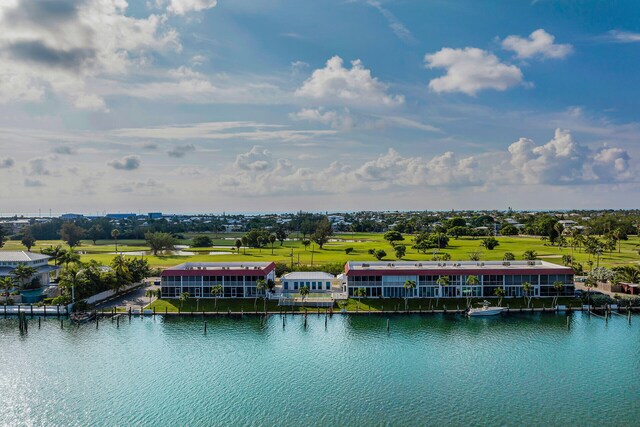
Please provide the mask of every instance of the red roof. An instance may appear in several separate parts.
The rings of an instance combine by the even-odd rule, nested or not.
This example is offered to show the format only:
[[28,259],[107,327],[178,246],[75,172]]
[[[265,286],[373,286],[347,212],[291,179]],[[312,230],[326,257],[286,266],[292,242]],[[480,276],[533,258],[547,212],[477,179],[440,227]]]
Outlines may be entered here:
[[161,273],[161,277],[180,276],[266,276],[276,268],[275,262],[271,262],[263,267],[253,268],[254,267],[240,268],[235,267],[228,269],[223,269],[221,265],[219,268],[212,268],[212,266],[208,266],[207,269],[198,269],[194,268],[190,269],[180,268],[172,268],[166,269]]

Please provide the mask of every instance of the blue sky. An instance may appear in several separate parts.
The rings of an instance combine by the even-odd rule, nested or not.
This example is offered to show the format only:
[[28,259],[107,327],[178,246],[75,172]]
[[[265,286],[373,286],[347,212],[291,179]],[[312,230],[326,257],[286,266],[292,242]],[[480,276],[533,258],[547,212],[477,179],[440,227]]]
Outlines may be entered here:
[[554,1],[288,1],[153,0],[128,4],[122,0],[12,0],[0,5],[0,172],[0,212],[75,211],[247,211],[391,209],[489,209],[624,208],[637,207],[640,126],[637,115],[640,86],[640,7],[636,2]]

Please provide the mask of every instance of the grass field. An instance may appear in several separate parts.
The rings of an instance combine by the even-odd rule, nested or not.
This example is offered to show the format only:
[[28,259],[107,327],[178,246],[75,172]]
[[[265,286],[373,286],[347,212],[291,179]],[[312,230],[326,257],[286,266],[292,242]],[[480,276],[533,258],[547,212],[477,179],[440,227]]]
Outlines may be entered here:
[[[157,313],[181,311],[187,313],[192,312],[216,312],[215,301],[211,299],[201,299],[197,301],[194,297],[182,303],[177,299],[158,299],[145,308],[151,309],[155,308]],[[389,298],[382,299],[378,298],[363,298],[359,300],[351,298],[347,300],[345,308],[349,311],[391,312],[396,311],[401,312],[405,310],[405,299]],[[407,300],[409,310],[450,310],[465,309],[467,300],[463,298],[431,299],[425,299],[411,298]],[[253,299],[229,298],[219,298],[216,311],[223,312],[231,311],[236,312],[264,312],[264,301],[258,297],[257,302]],[[503,298],[502,306],[517,309],[527,306],[524,298]],[[552,298],[532,298],[531,307],[539,308],[543,307],[550,308],[553,300]],[[565,297],[558,298],[558,304],[577,307],[582,304],[580,299]],[[276,301],[268,300],[266,304],[267,311],[278,312],[285,309],[278,306]],[[317,312],[317,308],[308,306],[307,310],[311,313]],[[295,311],[304,312],[305,308],[301,307],[293,307]],[[341,309],[336,302],[333,308],[335,312]],[[473,305],[485,298],[480,299],[471,299]],[[492,302],[497,304],[498,300],[493,297]],[[291,307],[286,307],[286,311],[290,311]],[[320,308],[320,312],[324,312],[325,308]]]
[[[187,248],[182,250],[195,253],[193,255],[161,254],[155,256],[148,254],[148,248],[143,240],[124,240],[118,242],[118,250],[124,253],[147,251],[145,256],[153,267],[170,267],[186,261],[277,261],[289,264],[292,262],[307,265],[352,261],[374,261],[374,257],[368,253],[368,249],[383,249],[388,253],[384,260],[395,260],[394,251],[390,244],[383,240],[382,234],[369,233],[337,234],[321,250],[314,244],[306,250],[299,240],[287,240],[282,246],[276,241],[272,252],[271,247],[259,249],[250,248],[242,249],[237,253],[232,245],[241,234],[214,235],[214,248]],[[513,252],[517,259],[522,259],[522,255],[527,249],[536,251],[540,259],[555,263],[562,264],[562,255],[571,255],[571,249],[551,246],[537,237],[498,237],[500,245],[491,251],[480,247],[481,240],[469,238],[451,239],[449,247],[440,251],[439,254],[447,253],[451,255],[452,260],[468,260],[471,253],[479,250],[481,260],[501,260],[506,252]],[[630,236],[629,240],[621,242],[621,252],[603,253],[600,258],[600,266],[613,266],[640,262],[638,251],[640,240],[635,236]],[[76,249],[81,255],[82,261],[96,260],[107,265],[114,256],[115,249],[112,241],[97,241],[95,246],[91,241],[84,241]],[[422,254],[411,248],[413,237],[406,235],[404,243],[407,247],[405,261],[430,260],[433,253]],[[38,253],[42,248],[59,244],[67,247],[60,241],[39,241],[31,250]],[[8,241],[1,250],[25,250],[24,246],[17,241]],[[573,258],[587,267],[588,255],[576,249]],[[344,254],[347,247],[355,249],[348,255]],[[178,243],[188,246],[189,239]]]

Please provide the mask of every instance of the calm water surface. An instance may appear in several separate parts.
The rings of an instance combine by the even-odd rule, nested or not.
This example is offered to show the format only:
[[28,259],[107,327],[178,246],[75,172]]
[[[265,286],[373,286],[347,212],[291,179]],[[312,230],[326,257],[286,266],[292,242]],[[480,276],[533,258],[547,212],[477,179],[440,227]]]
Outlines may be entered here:
[[615,316],[606,325],[603,319],[572,313],[569,331],[563,314],[515,314],[492,319],[466,319],[460,316],[391,317],[390,332],[386,332],[386,316],[333,316],[325,329],[324,317],[309,316],[306,331],[301,317],[287,317],[284,330],[279,315],[263,323],[258,319],[208,319],[208,334],[204,336],[202,319],[135,318],[121,322],[119,330],[110,320],[102,320],[98,331],[93,324],[61,330],[59,321],[48,317],[38,330],[37,319],[30,320],[28,336],[19,335],[17,319],[0,319],[0,347],[3,361],[0,379],[0,426],[171,425],[637,425],[640,421],[640,318],[636,315],[629,326],[625,317]]

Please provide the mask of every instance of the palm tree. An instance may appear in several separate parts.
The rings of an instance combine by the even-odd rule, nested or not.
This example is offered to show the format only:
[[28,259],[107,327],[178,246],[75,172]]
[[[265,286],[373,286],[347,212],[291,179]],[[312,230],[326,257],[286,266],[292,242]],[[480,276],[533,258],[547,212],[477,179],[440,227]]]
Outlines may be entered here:
[[471,303],[471,297],[472,299],[474,293],[473,291],[473,287],[479,285],[479,279],[478,277],[474,275],[469,275],[466,280],[466,284],[471,288],[466,290],[466,294],[467,292],[467,307],[470,307]]
[[66,290],[71,289],[71,303],[75,302],[75,291],[77,287],[81,291],[84,286],[88,284],[88,280],[84,270],[80,269],[77,265],[73,265],[65,268],[62,272],[60,276],[59,287]]
[[54,265],[58,265],[58,261],[66,252],[65,248],[64,250],[60,245],[54,246],[56,247],[43,248],[41,251],[42,254],[50,256],[53,260],[54,261]]
[[151,299],[157,295],[156,291],[152,289],[147,289],[145,292],[145,296],[149,298],[149,305],[152,303]]
[[242,236],[241,240],[243,248],[243,254],[246,255],[246,248],[248,244],[248,240],[247,236]]
[[113,268],[116,278],[113,286],[113,290],[117,293],[124,287],[130,284],[132,280],[131,274],[129,270],[129,266],[127,261],[125,257],[121,255],[117,255],[112,261],[111,266]]
[[585,281],[585,286],[588,290],[587,294],[588,298],[588,304],[590,307],[590,296],[591,290],[592,288],[596,288],[598,287],[598,283],[596,279],[590,275],[589,275]]
[[[265,279],[258,279],[256,283],[257,294],[262,293],[263,297],[264,307],[264,311],[266,311],[266,297],[267,283]],[[254,308],[257,304],[257,295],[256,296],[256,300],[254,304]]]
[[555,298],[554,299],[554,307],[557,303],[558,298],[564,286],[564,283],[561,281],[554,281],[553,284],[554,289],[555,289],[557,294]]
[[498,287],[494,289],[494,295],[500,298],[499,301],[498,306],[501,306],[502,300],[505,294],[504,290],[502,287]]
[[366,289],[361,287],[361,288],[356,289],[355,294],[355,295],[358,299],[358,308],[362,297],[366,296]]
[[522,285],[523,294],[524,298],[527,303],[527,308],[529,308],[531,300],[529,294],[532,289],[532,285],[528,282],[523,282]]
[[416,287],[416,282],[413,280],[406,280],[404,284],[405,296],[404,294],[405,304],[405,311],[407,311],[408,305],[408,297],[409,293],[413,291]]
[[308,286],[303,286],[299,289],[299,293],[302,299],[303,306],[304,308],[304,302],[307,296],[309,295],[310,291]]
[[242,240],[240,239],[236,239],[235,244],[237,251],[238,255],[239,253],[239,251],[242,246]]
[[277,236],[274,234],[270,234],[268,239],[271,244],[271,255],[273,255],[274,251],[274,244],[277,239]]
[[60,261],[65,264],[65,268],[66,266],[67,268],[70,263],[76,263],[76,264],[80,262],[80,255],[72,248],[69,249],[69,250],[60,256]]
[[20,264],[9,272],[10,274],[15,277],[20,284],[21,287],[25,285],[25,281],[30,279],[37,273],[37,269],[33,267],[24,265],[25,264]]
[[214,296],[215,311],[217,312],[217,302],[219,297],[223,292],[223,287],[221,284],[217,284],[211,288],[211,294],[215,295]]
[[0,286],[4,291],[5,301],[4,299],[4,304],[7,305],[7,303],[9,295],[9,290],[13,287],[14,283],[14,279],[9,276],[5,277],[1,277],[0,280]]
[[190,294],[187,292],[183,292],[182,294],[181,292],[179,299],[181,307],[182,308],[185,301],[188,301],[189,297],[190,299]]
[[450,285],[450,280],[448,276],[438,276],[440,277],[436,280],[436,284],[437,284],[442,287],[445,288]]
[[114,239],[115,243],[115,252],[117,253],[118,251],[117,240],[120,233],[118,229],[113,229],[111,232],[111,237]]

